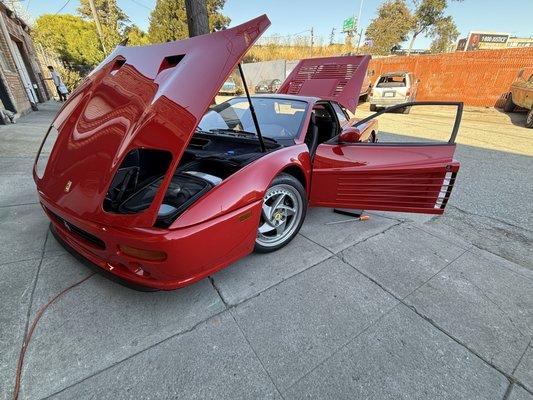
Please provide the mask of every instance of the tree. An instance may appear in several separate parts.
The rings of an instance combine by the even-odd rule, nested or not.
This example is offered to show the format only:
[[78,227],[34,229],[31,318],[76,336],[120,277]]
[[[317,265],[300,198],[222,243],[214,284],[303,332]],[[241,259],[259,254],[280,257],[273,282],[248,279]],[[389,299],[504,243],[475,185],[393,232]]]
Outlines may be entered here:
[[82,72],[92,68],[100,62],[105,56],[101,49],[95,26],[93,22],[86,21],[78,16],[66,14],[44,14],[36,19],[32,34],[36,43],[40,43],[44,47],[59,55],[63,63],[78,71]]
[[438,24],[444,23],[442,21],[450,17],[445,17],[444,12],[447,6],[447,0],[413,0],[415,8],[413,16],[413,23],[411,31],[411,39],[407,53],[410,54],[416,39],[420,34],[429,32],[430,29],[436,29]]
[[[151,43],[164,42],[183,39],[188,37],[188,31],[185,0],[157,0],[156,5],[150,16],[150,22],[148,34]],[[221,10],[225,3],[225,0],[206,0],[210,31],[222,29],[229,25],[231,19],[221,14]]]
[[[105,48],[109,51],[116,47],[123,39],[129,18],[122,9],[117,6],[116,0],[94,0],[95,6],[99,20],[102,26]],[[89,4],[89,0],[80,0],[80,5],[77,10],[80,15],[87,21],[93,21],[93,15]]]
[[378,10],[378,16],[372,20],[365,33],[367,39],[371,39],[373,43],[371,52],[375,54],[389,54],[392,48],[407,40],[408,34],[412,27],[413,23],[412,16],[405,0],[389,0],[382,5]]
[[149,44],[148,34],[141,29],[137,25],[133,25],[126,27],[124,32],[124,36],[128,38],[127,44],[130,46],[145,45]]
[[434,38],[432,42],[430,47],[430,51],[434,53],[439,53],[448,51],[450,47],[456,40],[459,35],[459,32],[451,16],[449,16],[444,18],[437,22],[435,26],[430,29],[430,36]]

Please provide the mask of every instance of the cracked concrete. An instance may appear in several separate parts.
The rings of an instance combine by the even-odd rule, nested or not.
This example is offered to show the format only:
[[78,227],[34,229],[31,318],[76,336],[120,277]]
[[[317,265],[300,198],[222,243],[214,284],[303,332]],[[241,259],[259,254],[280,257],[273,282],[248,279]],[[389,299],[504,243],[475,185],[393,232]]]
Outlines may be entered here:
[[[457,158],[465,164],[444,217],[419,216],[397,213],[369,212],[370,221],[354,221],[325,209],[310,210],[300,234],[288,247],[268,255],[254,254],[192,286],[175,292],[138,293],[95,275],[65,295],[44,313],[26,353],[20,399],[158,398],[277,399],[315,398],[437,399],[533,399],[533,301],[532,234],[530,223],[516,213],[529,209],[533,188],[524,184],[528,175],[512,176],[517,188],[493,195],[493,202],[479,196],[494,190],[494,182],[504,180],[509,169],[526,170],[530,158],[460,145]],[[14,126],[0,127],[0,186],[0,237],[5,245],[0,251],[1,290],[0,327],[0,399],[11,399],[18,356],[23,337],[37,310],[62,290],[92,273],[67,253],[47,233],[48,222],[39,207],[28,175],[40,140],[57,107],[49,102]],[[477,172],[474,163],[483,158],[486,151],[488,159],[499,164],[490,176]],[[517,208],[503,215],[512,199]]]

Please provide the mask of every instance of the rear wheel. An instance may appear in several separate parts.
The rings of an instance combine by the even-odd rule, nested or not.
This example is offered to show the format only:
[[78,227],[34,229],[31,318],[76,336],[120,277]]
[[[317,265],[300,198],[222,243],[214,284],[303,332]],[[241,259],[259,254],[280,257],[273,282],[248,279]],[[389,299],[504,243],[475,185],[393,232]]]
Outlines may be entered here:
[[533,128],[533,108],[531,109],[530,109],[528,113],[527,112],[525,127],[528,128]]
[[404,107],[402,110],[402,113],[405,114],[409,114],[411,107],[412,106],[406,106],[408,107]]
[[370,104],[370,111],[377,111],[377,108],[375,104]]
[[307,207],[307,198],[305,190],[300,182],[292,176],[287,174],[281,174],[275,178],[270,187],[266,191],[262,207],[262,212],[255,244],[255,251],[264,253],[274,251],[283,247],[291,241],[296,235],[300,229],[305,218]]
[[516,107],[512,99],[512,95],[513,94],[509,93],[505,101],[504,106],[503,108],[505,112],[510,112],[514,111],[515,107]]

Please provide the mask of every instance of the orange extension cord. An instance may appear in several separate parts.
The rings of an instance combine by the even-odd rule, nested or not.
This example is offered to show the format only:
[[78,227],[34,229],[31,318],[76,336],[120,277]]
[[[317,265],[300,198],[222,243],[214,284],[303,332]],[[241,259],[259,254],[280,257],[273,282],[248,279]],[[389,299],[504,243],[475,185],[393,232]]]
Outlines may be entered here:
[[20,391],[21,377],[25,354],[28,347],[34,331],[40,319],[48,307],[55,302],[67,292],[72,289],[78,286],[97,273],[93,273],[70,286],[64,289],[44,305],[40,307],[23,342],[18,361],[15,386],[13,396],[13,400],[18,400],[19,392]]

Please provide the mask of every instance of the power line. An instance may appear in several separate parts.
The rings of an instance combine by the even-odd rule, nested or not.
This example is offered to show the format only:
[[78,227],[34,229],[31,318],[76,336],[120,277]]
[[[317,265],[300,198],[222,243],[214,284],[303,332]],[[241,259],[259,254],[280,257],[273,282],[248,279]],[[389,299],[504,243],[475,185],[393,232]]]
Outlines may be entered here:
[[152,9],[152,8],[136,0],[129,0],[133,3],[146,9],[151,11]]
[[72,0],[67,0],[65,3],[55,14],[56,15],[62,11],[70,2]]

